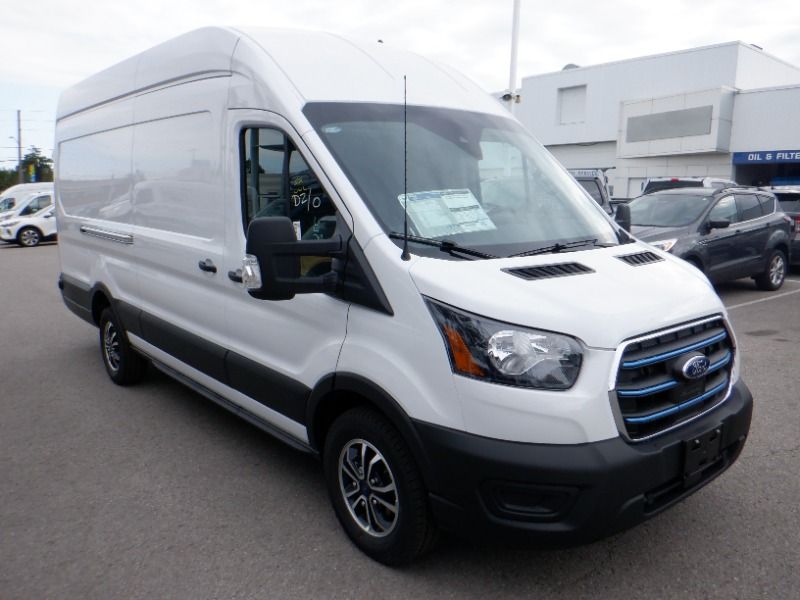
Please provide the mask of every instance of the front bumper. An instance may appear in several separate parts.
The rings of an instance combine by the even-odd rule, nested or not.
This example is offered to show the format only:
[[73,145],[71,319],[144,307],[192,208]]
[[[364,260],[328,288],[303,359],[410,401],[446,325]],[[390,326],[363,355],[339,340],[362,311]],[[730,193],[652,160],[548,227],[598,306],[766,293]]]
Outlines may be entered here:
[[[472,537],[520,536],[544,543],[569,545],[586,543],[630,527],[651,517],[688,496],[726,470],[738,458],[748,434],[752,411],[752,395],[741,380],[733,388],[730,397],[722,404],[689,424],[645,442],[629,443],[620,438],[578,445],[527,444],[486,438],[419,422],[415,424],[430,465],[425,477],[429,484],[432,511],[443,528]],[[718,453],[708,464],[686,477],[686,443],[720,427],[722,434]]]

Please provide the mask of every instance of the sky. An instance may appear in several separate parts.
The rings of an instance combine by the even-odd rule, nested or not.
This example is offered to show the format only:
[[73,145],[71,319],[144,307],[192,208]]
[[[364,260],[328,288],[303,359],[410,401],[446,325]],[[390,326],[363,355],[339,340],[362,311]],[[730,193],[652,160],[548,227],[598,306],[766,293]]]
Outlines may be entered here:
[[[0,30],[0,168],[13,168],[16,162],[17,110],[22,110],[22,140],[25,150],[34,144],[50,157],[52,153],[55,113],[59,92],[88,76],[163,41],[199,27],[211,25],[256,26],[328,31],[359,40],[382,40],[389,46],[410,50],[448,64],[468,75],[487,91],[500,91],[508,88],[513,0],[136,0],[39,0],[15,3],[14,10],[4,10]],[[736,0],[664,0],[656,3],[637,0],[608,0],[604,2],[585,0],[521,0],[518,78],[558,70],[569,63],[583,66],[737,40],[758,45],[770,54],[800,66],[800,3],[793,0],[762,0],[756,4]],[[307,50],[298,37],[298,52]]]

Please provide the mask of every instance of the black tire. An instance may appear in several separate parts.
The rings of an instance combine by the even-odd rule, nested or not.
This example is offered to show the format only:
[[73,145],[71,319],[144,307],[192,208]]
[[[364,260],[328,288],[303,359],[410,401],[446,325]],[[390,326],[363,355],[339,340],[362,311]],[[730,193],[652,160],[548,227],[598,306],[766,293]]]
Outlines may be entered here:
[[20,246],[27,247],[37,247],[42,240],[41,232],[35,227],[24,227],[17,233],[17,242]]
[[147,361],[130,346],[127,336],[119,321],[111,308],[107,307],[102,311],[99,324],[101,356],[108,375],[114,383],[123,386],[132,385],[141,381],[146,371]]
[[[427,492],[411,453],[399,432],[379,413],[368,407],[357,407],[342,414],[332,425],[326,437],[323,454],[323,465],[328,492],[337,518],[355,545],[374,560],[393,567],[408,564],[432,548],[437,538],[437,530],[428,505]],[[363,455],[369,468],[358,471]],[[348,504],[345,494],[351,499]]]
[[787,271],[787,261],[786,256],[781,250],[775,249],[769,254],[764,271],[754,278],[757,287],[762,290],[773,291],[778,289],[783,285]]

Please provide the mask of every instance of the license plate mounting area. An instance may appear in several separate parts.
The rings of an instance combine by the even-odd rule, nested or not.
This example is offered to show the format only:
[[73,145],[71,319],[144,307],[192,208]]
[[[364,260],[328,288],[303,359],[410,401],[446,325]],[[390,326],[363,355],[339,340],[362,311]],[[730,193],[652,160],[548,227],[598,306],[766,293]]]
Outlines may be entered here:
[[684,442],[684,467],[683,471],[684,487],[690,487],[696,484],[702,477],[704,471],[716,463],[721,458],[723,433],[722,425],[718,425],[702,434]]

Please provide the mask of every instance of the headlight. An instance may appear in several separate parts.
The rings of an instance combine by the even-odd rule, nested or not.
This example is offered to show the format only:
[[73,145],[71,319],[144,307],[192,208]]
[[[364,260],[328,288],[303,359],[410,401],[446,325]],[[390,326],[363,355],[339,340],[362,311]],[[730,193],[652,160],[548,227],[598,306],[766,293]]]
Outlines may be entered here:
[[580,343],[574,338],[556,333],[520,327],[496,321],[459,310],[426,298],[427,304],[445,341],[453,372],[460,375],[502,384],[533,388],[561,390],[570,389],[577,379],[582,361],[582,351]]
[[661,240],[650,242],[650,246],[651,245],[668,253],[674,246],[678,240],[676,239],[667,239],[665,240]]
[[9,221],[1,223],[0,224],[1,227],[6,227],[10,228],[15,226],[20,222],[17,220],[15,221]]

